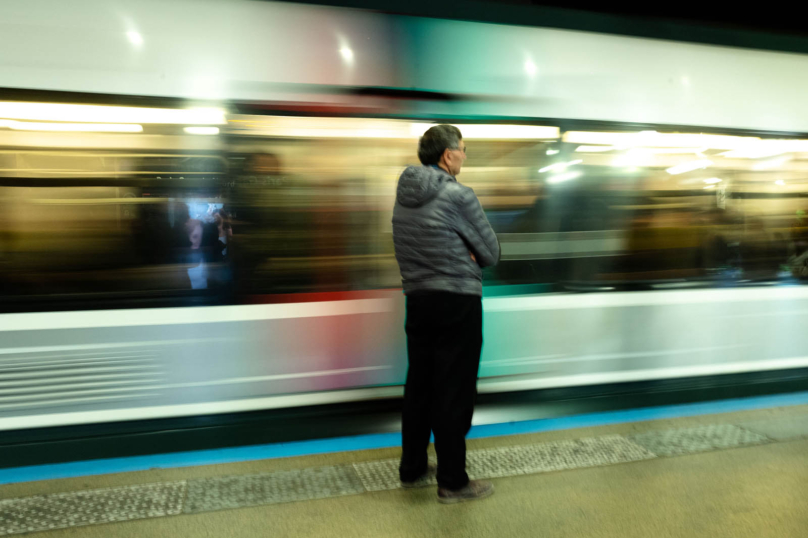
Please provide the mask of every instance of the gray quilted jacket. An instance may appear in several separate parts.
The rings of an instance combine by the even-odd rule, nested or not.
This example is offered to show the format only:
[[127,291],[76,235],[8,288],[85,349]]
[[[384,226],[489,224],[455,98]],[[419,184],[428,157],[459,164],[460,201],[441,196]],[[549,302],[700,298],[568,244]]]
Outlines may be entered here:
[[[399,179],[392,222],[395,253],[401,271],[404,293],[436,291],[482,296],[482,267],[493,266],[500,260],[500,245],[473,190],[458,183],[454,177],[439,168],[427,166],[411,166],[404,171]],[[471,259],[470,253],[475,254],[476,262]]]

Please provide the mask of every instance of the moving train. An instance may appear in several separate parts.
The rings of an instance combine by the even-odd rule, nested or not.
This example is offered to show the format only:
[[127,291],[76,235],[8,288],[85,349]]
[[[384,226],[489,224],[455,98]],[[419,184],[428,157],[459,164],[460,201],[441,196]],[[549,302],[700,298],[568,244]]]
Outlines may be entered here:
[[808,101],[803,98],[808,56],[576,31],[418,18],[330,7],[244,0],[204,2],[5,0],[0,19],[0,402],[0,430],[204,415],[400,396],[406,371],[402,291],[392,248],[390,222],[397,174],[415,158],[417,139],[434,122],[452,122],[463,131],[469,155],[460,180],[475,189],[502,244],[502,262],[485,273],[485,340],[479,387],[483,393],[792,369],[808,366],[802,316],[808,314],[806,209],[808,159]]

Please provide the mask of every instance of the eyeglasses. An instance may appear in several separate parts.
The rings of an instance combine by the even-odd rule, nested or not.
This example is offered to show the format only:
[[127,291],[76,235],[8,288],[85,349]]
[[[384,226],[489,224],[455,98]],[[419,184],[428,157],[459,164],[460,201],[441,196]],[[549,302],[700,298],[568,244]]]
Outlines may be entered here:
[[451,148],[449,149],[456,151],[461,151],[463,154],[467,156],[467,146],[463,146],[465,147]]

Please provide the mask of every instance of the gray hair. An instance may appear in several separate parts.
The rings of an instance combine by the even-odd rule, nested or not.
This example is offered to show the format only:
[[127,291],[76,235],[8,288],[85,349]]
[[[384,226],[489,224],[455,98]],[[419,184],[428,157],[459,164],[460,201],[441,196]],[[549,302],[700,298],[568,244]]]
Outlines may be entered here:
[[460,131],[457,127],[451,125],[441,124],[432,127],[426,131],[419,141],[418,154],[419,159],[423,165],[433,165],[437,164],[446,149],[458,149],[462,135]]

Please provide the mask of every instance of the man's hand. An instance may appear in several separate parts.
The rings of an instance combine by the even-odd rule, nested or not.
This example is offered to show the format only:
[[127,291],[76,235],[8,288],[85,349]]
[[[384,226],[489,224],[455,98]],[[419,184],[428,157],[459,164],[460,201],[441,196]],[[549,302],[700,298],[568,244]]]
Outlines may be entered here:
[[476,263],[477,261],[475,256],[470,250],[469,253],[472,260]]

